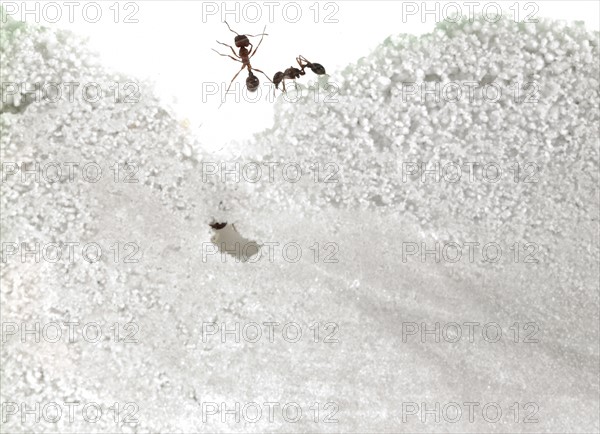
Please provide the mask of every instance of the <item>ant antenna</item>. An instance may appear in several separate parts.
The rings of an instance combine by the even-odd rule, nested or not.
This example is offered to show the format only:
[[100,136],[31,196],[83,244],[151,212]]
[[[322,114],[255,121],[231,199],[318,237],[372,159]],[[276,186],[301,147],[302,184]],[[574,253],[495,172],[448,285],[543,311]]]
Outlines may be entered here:
[[[266,29],[266,24],[263,30],[263,32],[263,33],[255,35],[245,35],[251,37],[253,37],[269,35],[265,33],[264,32]],[[228,21],[224,21],[224,22],[227,26],[231,32],[235,33],[236,35],[240,36],[239,34],[232,29],[231,28],[227,22]]]
[[239,35],[238,33],[231,29],[231,28],[227,22],[228,21],[224,21],[227,26],[231,32],[236,33],[234,34]]

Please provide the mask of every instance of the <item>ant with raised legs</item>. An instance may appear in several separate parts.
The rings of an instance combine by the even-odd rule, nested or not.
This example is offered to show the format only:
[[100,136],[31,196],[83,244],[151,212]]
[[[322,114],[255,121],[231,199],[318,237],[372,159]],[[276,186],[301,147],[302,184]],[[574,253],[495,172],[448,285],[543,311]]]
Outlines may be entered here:
[[[233,59],[234,61],[242,63],[242,67],[235,75],[232,79],[227,89],[226,94],[228,93],[233,82],[245,67],[248,69],[249,76],[246,80],[246,84],[248,91],[253,92],[257,90],[260,83],[258,78],[253,74],[253,70],[260,72],[270,81],[270,79],[262,70],[252,67],[249,60],[255,55],[265,35],[266,25],[261,34],[257,35],[240,35],[232,29],[226,21],[225,22],[230,31],[236,34],[234,41],[237,48],[239,48],[239,53],[235,52],[234,48],[227,44],[217,41],[216,42],[222,45],[229,47],[235,57],[225,54],[219,53],[217,50],[213,49],[217,54]],[[254,48],[249,39],[249,37],[256,37],[261,35],[261,38],[258,45]],[[221,103],[220,108],[223,103]]]
[[304,69],[307,67],[311,69],[314,73],[318,75],[322,75],[326,74],[325,68],[320,64],[318,63],[312,63],[310,62],[305,58],[301,55],[296,58],[296,60],[301,67],[302,68],[302,72],[304,73]]
[[272,81],[275,86],[275,89],[278,89],[278,85],[281,83],[284,94],[286,92],[284,80],[288,79],[290,80],[294,80],[305,74],[305,67],[311,69],[314,73],[318,75],[322,75],[326,74],[325,69],[321,64],[309,62],[309,61],[301,55],[296,58],[296,60],[301,69],[296,68],[292,66],[288,68],[283,72],[280,71],[275,74]]

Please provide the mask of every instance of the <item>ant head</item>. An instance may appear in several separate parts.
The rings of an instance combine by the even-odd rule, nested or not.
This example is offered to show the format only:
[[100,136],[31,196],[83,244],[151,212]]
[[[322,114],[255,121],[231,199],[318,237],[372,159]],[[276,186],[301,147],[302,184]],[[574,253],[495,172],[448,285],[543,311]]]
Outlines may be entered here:
[[326,74],[325,69],[321,64],[316,63],[312,63],[308,65],[313,72],[318,75],[322,75]]
[[279,84],[280,84],[284,77],[284,73],[280,71],[274,75],[273,80],[272,80],[274,84],[276,89],[277,89]]
[[249,46],[250,44],[250,42],[247,36],[245,35],[237,35],[235,38],[235,43],[236,47],[240,48]]
[[256,91],[260,83],[258,77],[256,77],[251,71],[250,74],[246,80],[246,84],[248,91],[252,92]]

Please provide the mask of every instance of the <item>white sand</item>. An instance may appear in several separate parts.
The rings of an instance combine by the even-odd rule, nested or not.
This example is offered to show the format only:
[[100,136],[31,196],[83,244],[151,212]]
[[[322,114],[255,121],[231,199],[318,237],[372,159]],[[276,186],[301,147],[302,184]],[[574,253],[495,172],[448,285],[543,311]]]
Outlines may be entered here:
[[[75,343],[21,342],[18,332],[2,345],[2,402],[41,403],[73,401],[100,403],[105,410],[115,402],[136,402],[138,425],[117,425],[107,415],[93,425],[77,416],[72,424],[64,416],[57,424],[9,415],[2,432],[455,432],[597,432],[599,428],[598,375],[598,104],[598,35],[574,23],[563,28],[552,20],[525,26],[504,19],[496,24],[480,21],[460,27],[445,25],[426,37],[392,36],[371,54],[340,73],[331,70],[331,81],[342,82],[337,104],[316,103],[310,98],[295,104],[281,104],[272,129],[247,142],[239,161],[319,163],[323,175],[338,167],[338,183],[314,183],[311,172],[296,183],[277,181],[222,183],[212,176],[202,182],[202,170],[213,160],[142,84],[138,104],[115,103],[110,95],[95,104],[77,98],[56,103],[10,98],[1,106],[2,162],[95,162],[105,169],[100,182],[22,182],[18,173],[2,183],[2,242],[98,242],[104,249],[101,261],[22,262],[17,252],[2,267],[2,322],[27,323],[99,322],[108,338],[92,345],[80,336]],[[119,76],[102,68],[75,35],[31,27],[15,28],[15,23],[2,27],[2,82],[68,81],[110,83]],[[234,222],[241,235],[257,242],[299,243],[304,256],[296,264],[278,257],[253,263],[222,262],[216,254],[203,261],[202,244],[211,242],[211,220]],[[456,104],[401,100],[402,82],[425,80],[495,82],[503,92],[499,102],[461,100]],[[505,174],[497,183],[483,181],[437,182],[402,181],[402,163],[419,161],[495,163]],[[229,324],[272,321],[300,323],[304,334],[297,344],[281,339],[281,327],[274,342],[221,342],[218,334],[202,341],[202,323],[213,321]],[[474,342],[420,342],[419,335],[402,338],[403,323],[498,323],[504,330],[503,340],[489,344],[478,335]],[[422,423],[416,415],[402,421],[403,402],[450,403],[500,403],[504,415],[498,423],[486,423],[479,409],[472,424],[465,414],[459,422]],[[304,415],[297,423],[287,423],[278,411],[270,424],[265,413],[259,423],[209,416],[204,423],[202,403],[268,402],[299,403]],[[415,255],[402,262],[402,243],[451,243],[501,244],[504,256],[496,263],[483,263],[480,248],[472,263],[464,259],[456,263]],[[114,263],[111,247],[116,241],[138,243],[140,263]],[[138,324],[138,344],[114,343],[109,326],[131,322]],[[137,183],[114,183],[110,165],[129,161],[138,165]],[[514,83],[537,82],[539,103],[527,104],[513,99]],[[339,343],[313,343],[313,322],[321,322],[321,339],[331,331],[322,329],[326,322],[337,322]],[[538,325],[537,343],[514,343],[510,326],[520,322],[522,342],[525,323]],[[323,424],[327,401],[339,405],[338,424]],[[523,243],[536,243],[538,264],[524,261]],[[526,162],[537,163],[536,183],[524,182]],[[327,242],[335,243],[337,263],[325,263]],[[531,409],[526,403],[537,404],[537,423],[521,423]],[[521,163],[521,178],[515,184],[510,166]],[[314,423],[311,405],[320,402],[320,423]],[[521,256],[516,264],[510,247],[521,242]],[[513,422],[515,401],[520,405],[519,423]],[[314,262],[314,243],[319,242],[320,258]]]

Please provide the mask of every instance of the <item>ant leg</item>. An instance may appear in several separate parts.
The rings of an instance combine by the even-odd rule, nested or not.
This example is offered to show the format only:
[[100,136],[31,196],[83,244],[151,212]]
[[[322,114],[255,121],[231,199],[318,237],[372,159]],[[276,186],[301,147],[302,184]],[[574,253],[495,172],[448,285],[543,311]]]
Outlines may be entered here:
[[227,47],[229,47],[234,55],[235,56],[239,58],[241,58],[230,45],[217,41],[216,42]]
[[[285,83],[283,79],[280,84],[282,88],[281,89],[282,93],[285,93]],[[274,86],[273,91],[274,101],[276,98],[276,89]]]
[[297,63],[298,63],[301,68],[300,73],[301,75],[305,75],[305,68],[309,65],[302,63],[301,58],[303,56],[300,56],[296,58]]
[[211,49],[221,56],[228,57],[235,61],[239,62],[243,62],[242,61],[233,57],[233,56],[220,53],[214,49]]
[[236,73],[230,82],[230,83],[225,93],[227,94],[230,89],[231,86],[233,82],[246,66],[247,65],[243,65],[241,69]]
[[307,66],[311,64],[311,62],[307,60],[304,56],[300,55],[297,58],[298,63],[300,63],[300,61],[304,61],[306,67]]
[[[246,66],[247,65],[243,65],[241,69],[235,74],[230,83],[225,93],[225,98],[230,89],[232,84],[237,77],[242,71]],[[223,105],[224,101],[223,101],[219,107],[219,108]]]
[[266,31],[266,25],[263,30],[263,37],[262,35],[258,45],[257,46],[255,50],[254,48],[254,52],[249,55],[249,57],[253,57],[256,53],[262,42],[265,34],[264,33],[265,29]]
[[[287,79],[284,79],[280,82],[281,86],[281,90],[282,94],[287,94],[287,90],[285,84],[285,80]],[[274,87],[274,98],[276,95],[276,90]]]
[[274,84],[270,78],[261,70],[256,68],[252,68],[252,69],[261,73],[267,78],[270,83]]

